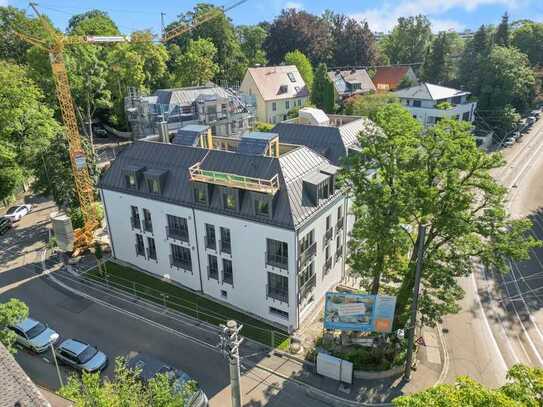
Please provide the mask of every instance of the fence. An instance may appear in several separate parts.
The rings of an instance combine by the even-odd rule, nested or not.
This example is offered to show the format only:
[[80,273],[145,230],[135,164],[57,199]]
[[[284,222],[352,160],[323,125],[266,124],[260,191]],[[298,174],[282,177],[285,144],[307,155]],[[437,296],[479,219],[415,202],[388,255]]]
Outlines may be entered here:
[[[82,279],[98,283],[127,292],[138,298],[144,299],[182,313],[195,319],[216,325],[225,324],[228,320],[237,318],[221,314],[199,304],[171,294],[166,293],[146,285],[104,272],[100,276],[93,271],[79,277]],[[290,338],[287,333],[272,329],[268,329],[256,326],[241,319],[237,321],[243,324],[241,335],[274,348],[287,349],[290,344]]]

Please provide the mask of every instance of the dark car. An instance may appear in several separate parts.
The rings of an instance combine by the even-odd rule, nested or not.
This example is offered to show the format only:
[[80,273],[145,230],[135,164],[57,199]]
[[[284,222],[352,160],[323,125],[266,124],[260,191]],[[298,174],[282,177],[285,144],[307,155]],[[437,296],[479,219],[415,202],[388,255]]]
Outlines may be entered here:
[[[173,368],[160,360],[148,354],[139,352],[131,352],[127,355],[126,362],[127,368],[134,370],[139,369],[139,377],[145,385],[154,377],[159,374],[166,374],[173,383],[173,388],[181,391],[185,384],[192,380],[188,374],[178,369]],[[206,395],[201,389],[197,389],[193,394],[191,398],[186,402],[185,407],[208,407],[208,400]]]
[[0,235],[3,234],[12,227],[12,222],[9,218],[5,217],[0,217]]

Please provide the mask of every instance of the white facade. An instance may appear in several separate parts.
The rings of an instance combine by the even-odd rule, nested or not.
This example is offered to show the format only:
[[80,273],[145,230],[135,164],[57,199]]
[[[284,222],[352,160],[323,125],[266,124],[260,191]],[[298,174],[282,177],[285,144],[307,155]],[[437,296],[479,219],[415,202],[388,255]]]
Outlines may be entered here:
[[412,113],[413,117],[420,121],[425,126],[432,126],[441,119],[448,118],[473,122],[475,116],[476,102],[468,102],[464,99],[461,103],[453,105],[448,109],[440,109],[436,108],[437,102],[429,100],[403,99],[400,99],[401,104]]
[[[300,324],[329,289],[339,282],[343,276],[347,231],[352,225],[345,197],[339,197],[313,216],[297,231],[202,210],[189,208],[109,190],[101,190],[108,223],[113,253],[116,258],[162,278],[166,278],[193,290],[200,291],[214,299],[261,318],[286,327],[291,331],[298,328]],[[299,241],[313,229],[316,253],[312,259],[315,273],[315,286],[303,300],[299,302]],[[284,269],[267,264],[267,238],[288,244],[288,267]],[[268,295],[268,272],[288,277],[288,302]],[[188,228],[188,242],[170,239],[167,233],[167,214],[186,219]],[[192,270],[184,270],[170,265],[171,243],[190,249]],[[131,221],[131,206],[136,207],[142,224],[144,219],[143,208],[150,212],[153,232],[133,228]],[[326,231],[326,219],[329,215],[333,232],[326,244],[331,261],[330,269],[324,273],[326,249],[323,241]],[[221,252],[221,227],[229,229],[231,242],[231,254]],[[216,242],[216,249],[206,248],[206,224],[214,226]],[[232,262],[233,278],[232,285],[223,281],[223,259]],[[217,257],[218,279],[210,278],[208,273],[209,255]],[[136,234],[142,235],[146,251],[144,255],[136,255]],[[149,259],[149,238],[154,239],[157,260]],[[338,207],[342,207],[340,214],[343,220],[343,227],[338,229]],[[337,257],[338,245],[342,254]]]

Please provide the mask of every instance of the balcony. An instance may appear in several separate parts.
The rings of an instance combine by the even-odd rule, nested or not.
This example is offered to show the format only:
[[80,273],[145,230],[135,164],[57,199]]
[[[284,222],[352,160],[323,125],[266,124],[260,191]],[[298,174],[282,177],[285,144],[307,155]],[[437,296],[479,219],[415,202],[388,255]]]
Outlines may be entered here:
[[184,229],[176,228],[172,228],[168,226],[166,228],[166,233],[168,238],[185,242],[189,242],[188,230]]
[[192,264],[182,259],[175,257],[174,256],[170,254],[169,256],[170,262],[170,266],[176,268],[185,270],[193,272],[192,271]]
[[231,254],[231,243],[230,241],[226,241],[220,240],[220,249],[221,253],[224,253]]
[[325,261],[325,262],[323,266],[323,275],[327,274],[330,270],[332,267],[332,256]]
[[336,224],[336,234],[340,232],[339,231],[343,229],[344,223],[344,219],[343,217],[339,219],[338,220]]
[[327,246],[326,245],[333,237],[333,231],[334,231],[333,227],[330,227],[325,233],[323,240],[323,246]]
[[144,220],[143,223],[143,227],[146,232],[152,233],[153,231],[152,221],[150,219],[148,220]]
[[140,218],[138,217],[131,216],[130,220],[132,229],[136,229],[141,230],[141,225]]
[[145,257],[145,249],[143,245],[140,245],[136,243],[135,246],[136,255]]
[[267,284],[266,285],[266,297],[269,298],[288,304],[288,290],[284,290],[271,287]]
[[307,263],[310,260],[316,255],[317,247],[316,242],[313,242],[308,248],[299,255],[299,268],[303,268]]
[[313,290],[316,286],[316,276],[314,273],[299,290],[299,303],[301,303],[306,297],[310,295]]
[[214,238],[210,238],[210,237],[206,235],[204,236],[205,246],[207,249],[216,250],[216,239]]
[[286,270],[288,270],[288,257],[286,256],[277,255],[266,252],[266,264],[271,266],[273,267],[277,267]]

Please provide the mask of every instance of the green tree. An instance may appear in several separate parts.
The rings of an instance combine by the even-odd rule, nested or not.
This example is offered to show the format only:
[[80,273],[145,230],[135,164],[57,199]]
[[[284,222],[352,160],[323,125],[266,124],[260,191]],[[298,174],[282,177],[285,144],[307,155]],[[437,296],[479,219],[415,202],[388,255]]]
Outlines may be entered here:
[[14,332],[6,327],[11,325],[15,325],[28,317],[29,310],[25,303],[17,299],[13,298],[8,301],[0,303],[0,341],[10,352],[15,353],[16,349],[13,347],[16,337]]
[[[2,185],[2,194],[0,198],[4,198],[12,193],[15,188],[20,185],[21,177],[30,175],[34,164],[39,155],[45,150],[54,136],[60,132],[60,127],[53,117],[53,112],[43,102],[43,94],[34,82],[30,80],[22,67],[0,60],[0,109],[0,155],[2,159],[0,163],[0,168],[4,168],[13,175],[8,184]],[[2,177],[8,177],[5,172]]]
[[241,80],[247,68],[247,60],[242,50],[235,28],[232,23],[230,18],[218,7],[207,3],[198,3],[191,12],[182,14],[178,20],[167,27],[167,30],[180,23],[188,24],[192,21],[197,21],[204,14],[214,10],[217,12],[217,17],[199,25],[188,33],[176,38],[169,42],[177,44],[184,53],[190,40],[206,39],[212,42],[217,50],[216,60],[219,70],[215,78],[233,82]]
[[508,13],[506,11],[502,17],[500,24],[498,25],[494,34],[494,43],[499,46],[508,47],[511,41],[511,37]]
[[83,13],[72,16],[68,22],[68,26],[66,30],[67,34],[72,35],[100,35],[104,36],[113,35],[120,35],[120,31],[114,22],[106,12],[94,9]]
[[263,44],[267,36],[267,31],[262,27],[258,25],[250,26],[252,25],[243,25],[236,28],[236,29],[241,48],[247,60],[248,66],[265,65],[267,64],[266,52],[263,49]]
[[17,64],[23,65],[27,63],[27,58],[26,53],[33,46],[15,34],[15,30],[25,34],[40,38],[42,38],[44,33],[41,24],[35,19],[30,18],[24,11],[11,6],[6,7],[0,7],[0,59],[8,60]]
[[424,406],[447,407],[462,407],[466,406],[477,407],[485,407],[489,406],[498,407],[537,407],[543,404],[543,368],[531,368],[520,365],[515,365],[508,372],[508,382],[500,388],[496,389],[487,388],[467,376],[459,376],[454,384],[441,384],[418,393],[399,397],[393,400],[393,404],[398,407],[420,407]]
[[203,85],[214,77],[219,71],[219,67],[214,61],[216,57],[217,51],[212,42],[206,39],[199,39],[196,41],[190,39],[185,52],[181,53],[179,47],[175,44],[170,47],[170,52],[172,56],[172,82],[174,87],[180,87],[198,85]]
[[484,66],[489,56],[493,46],[491,30],[483,25],[482,25],[467,43],[460,59],[458,70],[458,81],[461,86],[477,96],[481,93],[482,85],[482,80],[485,74],[484,70]]
[[530,21],[525,21],[516,29],[512,32],[512,45],[514,46],[527,55],[532,65],[537,66],[542,66],[543,64],[543,40],[543,23],[538,23]]
[[[424,324],[432,325],[446,314],[459,311],[457,302],[464,294],[455,278],[467,275],[472,271],[475,257],[492,270],[506,271],[508,258],[519,259],[527,258],[529,250],[539,244],[535,239],[524,237],[531,224],[528,220],[510,220],[504,207],[506,190],[493,179],[489,172],[503,164],[501,156],[496,154],[488,155],[477,148],[468,123],[454,120],[443,120],[420,137],[415,119],[398,104],[383,106],[376,114],[376,123],[384,131],[368,138],[361,134],[362,153],[349,158],[348,169],[342,175],[353,190],[355,213],[363,212],[367,207],[369,215],[353,228],[353,248],[365,247],[364,238],[376,243],[382,242],[380,247],[371,246],[372,253],[365,255],[359,250],[352,250],[353,261],[360,259],[360,264],[374,264],[371,268],[355,268],[366,283],[365,289],[380,285],[376,280],[401,282],[399,289],[395,286],[386,288],[397,296],[397,322],[401,327],[405,324],[412,295],[415,266],[417,262],[418,226],[424,224],[428,228],[424,243],[425,254],[423,259],[422,284],[424,289],[421,295],[420,308]],[[379,209],[385,213],[381,216],[372,212]],[[374,173],[372,177],[365,177],[369,173]]]
[[461,54],[463,43],[458,34],[449,32],[440,32],[433,40],[427,54],[422,68],[421,77],[422,81],[442,85],[450,84],[456,78],[456,58]]
[[388,104],[398,102],[398,98],[391,92],[387,93],[379,93],[364,95],[358,95],[348,99],[345,104],[345,110],[346,114],[351,115],[364,116],[374,120],[377,112],[384,106]]
[[297,50],[286,53],[283,62],[288,65],[294,65],[296,66],[306,85],[308,90],[312,89],[314,77],[313,69],[311,63],[307,57],[301,52]]
[[335,106],[335,91],[334,86],[328,75],[326,64],[322,63],[318,65],[313,82],[311,97],[312,103],[318,108],[323,110],[328,113],[333,113]]
[[147,406],[164,407],[185,406],[197,387],[193,382],[188,382],[179,389],[164,372],[154,377],[145,385],[138,377],[140,370],[132,370],[127,368],[123,358],[116,358],[115,363],[115,370],[113,379],[108,378],[101,380],[99,373],[90,373],[84,372],[82,376],[73,375],[69,378],[68,383],[58,391],[59,395],[73,401],[76,407],[92,406],[97,407],[121,406],[132,407],[143,407]]
[[427,17],[419,15],[414,17],[400,17],[397,24],[393,29],[391,33],[382,40],[382,49],[391,64],[406,64],[423,62],[432,37],[431,24]]

